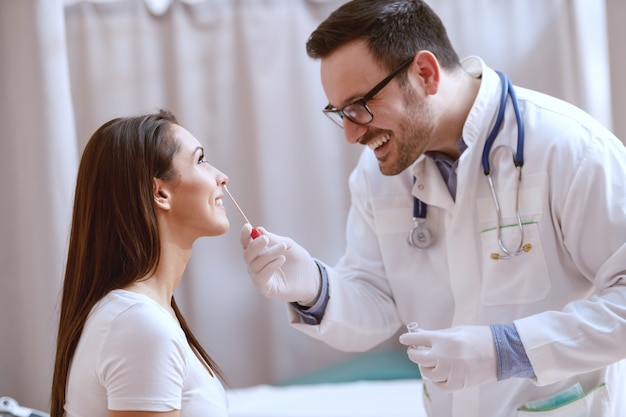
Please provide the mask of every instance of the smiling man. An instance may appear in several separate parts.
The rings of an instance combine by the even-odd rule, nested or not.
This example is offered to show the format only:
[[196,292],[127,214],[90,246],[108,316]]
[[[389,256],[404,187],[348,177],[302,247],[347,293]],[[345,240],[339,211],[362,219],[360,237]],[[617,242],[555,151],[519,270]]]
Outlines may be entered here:
[[444,25],[428,5],[420,0],[351,0],[321,23],[306,43],[309,56],[321,60],[321,82],[329,102],[323,112],[344,130],[346,141],[366,147],[350,178],[351,206],[347,226],[347,249],[334,268],[314,258],[293,240],[264,231],[264,235],[252,240],[250,224],[242,228],[241,241],[249,274],[263,295],[290,302],[289,319],[295,328],[340,350],[365,351],[394,336],[406,323],[419,322],[420,329],[399,336],[410,359],[418,365],[424,378],[424,403],[430,417],[511,417],[528,415],[626,416],[626,179],[626,148],[613,134],[585,112],[563,101],[519,87],[475,56],[460,60],[448,39]]

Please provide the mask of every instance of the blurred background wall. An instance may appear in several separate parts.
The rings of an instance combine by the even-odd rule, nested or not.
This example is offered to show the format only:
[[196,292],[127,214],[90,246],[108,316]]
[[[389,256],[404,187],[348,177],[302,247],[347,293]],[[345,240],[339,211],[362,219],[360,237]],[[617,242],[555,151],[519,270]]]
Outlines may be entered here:
[[[230,176],[229,188],[253,223],[292,237],[319,258],[332,265],[343,252],[345,218],[348,208],[347,178],[361,150],[344,142],[341,130],[329,122],[320,111],[327,103],[319,82],[318,63],[307,58],[303,44],[316,26],[344,0],[1,0],[0,5],[0,196],[0,396],[8,395],[33,408],[48,409],[57,317],[76,172],[83,146],[96,128],[111,118],[167,108],[204,144],[209,161]],[[430,0],[432,7],[439,12],[460,55],[481,55],[492,67],[505,71],[516,84],[546,92],[581,106],[626,140],[626,52],[624,48],[626,4],[619,0]],[[176,298],[198,337],[236,387],[277,382],[359,354],[333,350],[293,330],[287,324],[284,304],[258,296],[245,270],[238,241],[243,220],[227,200],[231,229],[225,236],[199,240]],[[394,339],[377,349],[400,349]]]

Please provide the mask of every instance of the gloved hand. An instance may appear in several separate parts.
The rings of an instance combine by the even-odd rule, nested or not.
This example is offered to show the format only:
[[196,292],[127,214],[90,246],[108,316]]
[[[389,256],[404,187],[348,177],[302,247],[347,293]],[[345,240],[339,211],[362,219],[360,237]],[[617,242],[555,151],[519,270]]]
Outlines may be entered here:
[[255,239],[251,238],[252,226],[246,223],[242,228],[240,241],[244,251],[243,256],[247,266],[247,270],[258,290],[265,296],[289,302],[296,302],[304,306],[312,306],[318,297],[321,283],[320,271],[316,263],[306,250],[289,238],[276,235],[268,232],[263,228],[256,228],[263,234]]
[[402,344],[409,346],[407,351],[409,359],[418,364],[423,377],[430,380],[443,390],[449,392],[466,389],[497,380],[497,362],[496,351],[492,332],[490,326],[458,326],[446,329],[430,331],[421,329],[414,332],[402,334],[399,339]]

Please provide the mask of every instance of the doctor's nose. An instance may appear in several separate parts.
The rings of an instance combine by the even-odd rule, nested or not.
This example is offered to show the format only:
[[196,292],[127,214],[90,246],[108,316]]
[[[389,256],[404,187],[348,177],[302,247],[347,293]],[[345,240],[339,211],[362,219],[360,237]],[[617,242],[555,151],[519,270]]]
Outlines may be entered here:
[[367,126],[356,124],[344,116],[343,121],[344,137],[349,144],[354,144],[360,142],[360,138],[365,134],[367,130]]

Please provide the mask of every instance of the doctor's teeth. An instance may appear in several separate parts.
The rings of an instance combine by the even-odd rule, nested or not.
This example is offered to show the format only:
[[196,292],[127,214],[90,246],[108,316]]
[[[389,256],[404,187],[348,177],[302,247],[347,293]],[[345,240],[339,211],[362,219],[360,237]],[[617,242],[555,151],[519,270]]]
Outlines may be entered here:
[[376,149],[385,143],[389,140],[389,137],[388,136],[384,136],[377,139],[368,144],[368,146],[371,150],[375,150]]

